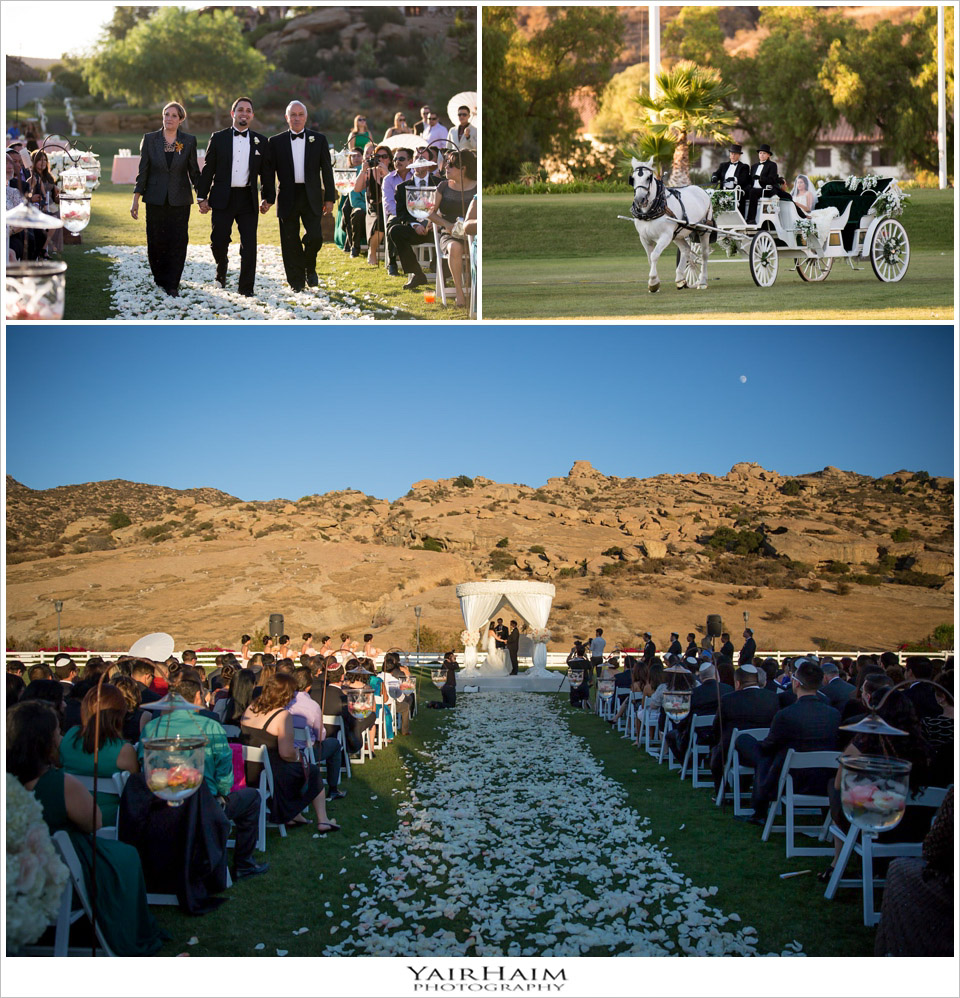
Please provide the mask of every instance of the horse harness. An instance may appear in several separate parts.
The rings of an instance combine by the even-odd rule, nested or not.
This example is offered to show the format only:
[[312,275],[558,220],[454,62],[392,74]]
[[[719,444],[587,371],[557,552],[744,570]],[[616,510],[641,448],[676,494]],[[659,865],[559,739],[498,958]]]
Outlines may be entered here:
[[[637,220],[650,221],[666,216],[676,219],[678,228],[687,228],[693,231],[693,227],[689,222],[685,206],[680,195],[681,188],[671,187],[666,187],[659,178],[655,178],[656,188],[656,193],[652,202],[646,211],[639,208],[636,199],[631,203],[630,215]],[[683,219],[678,218],[667,206],[667,194],[674,196],[680,205]]]

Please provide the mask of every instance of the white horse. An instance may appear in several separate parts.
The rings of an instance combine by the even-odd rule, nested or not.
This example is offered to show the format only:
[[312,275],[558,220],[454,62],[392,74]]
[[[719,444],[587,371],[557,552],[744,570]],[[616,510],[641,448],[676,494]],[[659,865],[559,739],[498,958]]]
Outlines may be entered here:
[[699,223],[712,224],[712,206],[708,194],[698,187],[667,188],[652,169],[650,163],[644,163],[633,158],[630,180],[635,192],[631,213],[637,231],[650,263],[648,291],[656,294],[660,286],[657,265],[659,258],[671,243],[675,242],[681,251],[675,278],[678,290],[687,287],[686,272],[692,248],[692,239],[695,235],[700,239],[701,265],[697,288],[704,291],[707,287],[707,264],[710,232],[702,231],[698,234],[687,226]]

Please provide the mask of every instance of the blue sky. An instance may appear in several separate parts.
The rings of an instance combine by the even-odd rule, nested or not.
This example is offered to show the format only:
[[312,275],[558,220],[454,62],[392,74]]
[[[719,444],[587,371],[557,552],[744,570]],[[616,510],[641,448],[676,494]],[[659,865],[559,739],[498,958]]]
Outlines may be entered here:
[[212,486],[244,499],[291,498],[350,487],[393,500],[417,480],[465,474],[537,486],[584,458],[607,475],[646,477],[662,473],[725,472],[737,461],[754,461],[788,475],[834,466],[875,476],[906,468],[953,476],[953,335],[949,327],[914,327],[546,326],[473,326],[223,326],[7,327],[7,473],[34,489],[116,478],[183,488]]

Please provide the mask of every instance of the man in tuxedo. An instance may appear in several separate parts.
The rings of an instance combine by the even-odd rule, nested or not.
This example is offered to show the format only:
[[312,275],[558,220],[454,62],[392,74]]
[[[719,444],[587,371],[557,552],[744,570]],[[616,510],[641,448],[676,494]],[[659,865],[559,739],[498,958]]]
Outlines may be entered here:
[[421,119],[414,124],[413,128],[415,135],[422,135],[427,128],[429,128],[428,118],[431,113],[431,109],[427,106],[423,106],[420,110]]
[[741,650],[738,661],[738,665],[751,664],[756,653],[756,643],[753,636],[753,632],[751,628],[746,628],[743,632],[744,644]]
[[733,143],[728,150],[729,162],[718,167],[711,177],[711,182],[721,189],[731,189],[740,188],[738,195],[737,208],[742,211],[743,205],[743,196],[748,187],[750,179],[750,169],[749,164],[741,162],[742,148],[741,144]]
[[[321,227],[323,215],[331,213],[337,197],[328,142],[324,135],[305,128],[307,113],[305,106],[299,101],[292,101],[287,107],[285,115],[289,129],[268,138],[269,169],[264,178],[261,210],[266,211],[276,200],[282,253],[287,282],[294,291],[302,291],[305,285],[316,287],[319,281],[316,269],[316,259],[323,242]],[[301,238],[301,224],[305,232]]]
[[718,708],[718,704],[724,695],[734,692],[732,687],[728,684],[718,681],[715,667],[710,661],[700,666],[698,676],[701,684],[692,691],[690,703],[690,712],[667,733],[666,738],[667,745],[677,760],[682,760],[686,752],[693,717],[715,714]]
[[771,150],[769,145],[763,143],[758,149],[758,162],[750,169],[747,190],[747,211],[746,220],[748,224],[754,224],[757,219],[758,202],[767,187],[776,189],[777,185],[778,170],[776,164],[771,158]]
[[779,707],[777,693],[766,689],[760,683],[761,675],[757,667],[751,664],[735,670],[735,691],[721,697],[719,709],[712,728],[703,740],[713,746],[710,757],[710,766],[715,789],[719,789],[725,760],[734,728],[742,731],[753,728],[768,728]]
[[824,683],[818,694],[829,704],[842,713],[847,702],[855,691],[855,687],[839,677],[839,668],[835,662],[828,660],[823,662],[821,667],[824,675]]
[[[410,291],[428,283],[413,247],[431,241],[431,222],[421,221],[412,216],[407,208],[406,191],[412,187],[425,187],[436,186],[438,179],[431,173],[434,163],[427,161],[430,165],[414,168],[411,175],[397,185],[394,193],[395,215],[387,221],[387,229],[391,245],[396,247],[396,252],[404,272],[409,277],[403,288]],[[384,199],[386,204],[387,199],[385,182],[384,187]],[[398,150],[399,155],[407,150]]]
[[511,675],[518,675],[518,654],[520,638],[520,634],[518,628],[518,622],[515,620],[511,620],[509,634],[507,638],[507,647],[511,661]]
[[729,633],[724,632],[721,636],[721,640],[722,642],[719,654],[727,658],[732,662],[735,654],[735,648],[730,638]]
[[652,664],[654,658],[656,654],[656,648],[655,644],[652,640],[652,635],[648,632],[644,632],[643,637],[645,642],[644,646],[642,659],[644,663],[648,665]]
[[931,661],[924,656],[910,656],[905,663],[904,674],[905,680],[911,681],[912,685],[904,689],[905,694],[912,702],[920,719],[928,717],[939,717],[942,713],[942,709],[936,698],[936,688],[926,683],[918,683],[922,679],[931,679],[933,668]]
[[696,659],[699,653],[699,647],[697,642],[696,633],[690,632],[687,636],[687,647],[684,653],[684,658],[691,658]]
[[497,636],[496,643],[496,648],[505,648],[507,644],[507,639],[509,635],[508,629],[503,623],[503,618],[497,618],[495,632]]
[[256,271],[259,183],[269,169],[267,137],[249,128],[255,113],[250,98],[240,97],[231,106],[232,127],[212,133],[207,146],[200,182],[197,190],[199,210],[203,213],[212,212],[211,249],[216,265],[216,281],[222,288],[226,287],[228,252],[233,227],[236,223],[240,241],[240,269],[238,288],[240,295],[253,296]]
[[682,656],[683,650],[679,640],[679,634],[673,631],[670,636],[671,642],[667,651],[667,654],[678,658]]
[[[796,702],[778,711],[771,722],[769,734],[761,743],[749,735],[737,739],[738,753],[745,763],[755,769],[753,793],[753,814],[743,819],[755,824],[763,824],[770,804],[776,796],[781,769],[788,749],[793,748],[799,752],[836,750],[840,713],[817,695],[823,678],[823,671],[817,663],[805,659],[800,661],[792,680]],[[813,769],[799,772],[795,778],[795,789],[800,793],[826,795],[827,782],[835,773],[835,769]]]

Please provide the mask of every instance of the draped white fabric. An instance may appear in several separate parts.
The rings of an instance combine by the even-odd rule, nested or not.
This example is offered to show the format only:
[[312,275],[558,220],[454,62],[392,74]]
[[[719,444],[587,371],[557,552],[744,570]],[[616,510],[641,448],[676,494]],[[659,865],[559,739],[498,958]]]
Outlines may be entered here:
[[[510,601],[520,614],[537,629],[542,629],[546,628],[552,603],[552,595],[533,593],[510,593]],[[542,642],[536,642],[533,653],[533,671],[539,674],[546,674],[546,644]]]
[[[461,610],[466,629],[477,632],[479,640],[484,636],[490,616],[495,610],[501,599],[501,593],[480,593],[472,595],[465,595],[460,597]],[[475,668],[478,660],[477,645],[465,645],[464,666],[468,668]]]

